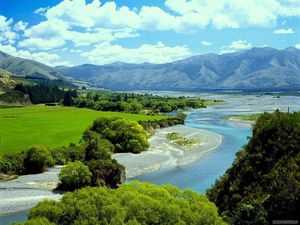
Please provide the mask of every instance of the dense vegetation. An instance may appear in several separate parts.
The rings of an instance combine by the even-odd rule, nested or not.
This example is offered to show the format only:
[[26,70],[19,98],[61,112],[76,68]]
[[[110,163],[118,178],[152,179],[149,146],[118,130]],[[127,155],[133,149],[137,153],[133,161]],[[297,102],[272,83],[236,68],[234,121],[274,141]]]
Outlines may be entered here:
[[147,120],[142,121],[138,121],[144,128],[146,130],[149,132],[150,132],[155,129],[163,128],[176,125],[183,125],[186,117],[186,114],[182,113],[180,113],[175,116],[164,118],[160,118],[159,120],[155,119],[156,120],[151,120],[145,121]]
[[228,221],[233,224],[271,224],[273,220],[295,220],[299,219],[300,198],[300,113],[294,113],[292,114],[277,112],[270,114],[264,114],[258,118],[253,128],[253,135],[244,149],[237,153],[237,157],[231,168],[229,168],[224,176],[216,182],[214,186],[207,192],[209,199],[217,205],[222,216]]
[[90,130],[95,132],[113,144],[113,152],[126,152],[139,153],[142,151],[146,150],[149,146],[147,134],[142,126],[136,122],[132,121],[128,121],[124,119],[120,118],[99,118],[95,120]]
[[29,95],[30,100],[33,104],[44,103],[55,102],[59,102],[63,97],[65,92],[56,85],[49,82],[40,82],[42,83],[38,83],[35,85],[23,85],[22,83],[16,84],[14,90],[22,93],[25,94]]
[[92,224],[106,225],[108,224],[115,225],[128,224],[132,225],[147,224],[159,225],[180,224],[188,224],[192,225],[205,224],[217,225],[224,223],[217,213],[217,209],[213,203],[209,202],[207,198],[190,190],[186,190],[182,191],[171,185],[158,186],[151,184],[136,182],[121,185],[118,189],[96,188],[87,188],[81,189],[72,193],[66,193],[60,201],[53,201],[45,200],[32,209],[29,215],[29,220],[22,224],[28,225],[39,224],[47,225]]
[[118,117],[133,121],[142,121],[157,120],[168,117],[160,115],[151,116],[139,114],[133,114],[114,112],[104,112],[87,109],[81,109],[72,107],[48,106],[29,106],[31,107],[8,108],[0,109],[0,135],[1,139],[0,144],[0,155],[8,153],[16,153],[29,148],[31,146],[37,144],[42,144],[53,148],[63,146],[67,146],[71,143],[77,143],[81,137],[86,128],[91,125],[94,120],[100,117]]
[[[67,106],[71,105],[82,108],[89,108],[97,110],[106,111],[118,111],[134,113],[138,113],[143,110],[146,113],[158,113],[162,112],[165,113],[180,109],[201,108],[206,106],[207,102],[203,100],[198,98],[180,97],[160,96],[149,94],[122,93],[102,92],[93,93],[81,94],[77,96],[72,96],[73,98],[71,102],[69,99]],[[70,93],[68,97],[70,100]],[[68,103],[72,102],[72,104]]]

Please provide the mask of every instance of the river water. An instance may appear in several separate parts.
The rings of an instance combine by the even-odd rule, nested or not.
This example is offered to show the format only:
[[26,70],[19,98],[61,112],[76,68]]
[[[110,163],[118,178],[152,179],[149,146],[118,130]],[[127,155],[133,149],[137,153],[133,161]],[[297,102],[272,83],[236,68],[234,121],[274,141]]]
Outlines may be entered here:
[[[223,120],[221,117],[225,115],[234,115],[267,112],[272,112],[277,109],[284,111],[300,111],[300,97],[292,96],[282,96],[278,98],[268,95],[247,95],[231,94],[229,95],[205,93],[193,93],[155,92],[155,94],[181,95],[196,96],[208,99],[219,99],[224,100],[229,104],[204,108],[204,109],[193,110],[189,111],[185,124],[191,127],[205,129],[222,135],[222,144],[215,150],[206,154],[202,159],[191,164],[181,167],[168,167],[155,172],[136,177],[129,180],[137,180],[149,182],[156,184],[163,184],[170,183],[182,189],[189,188],[201,193],[205,193],[206,189],[210,187],[214,184],[215,180],[222,176],[232,163],[235,157],[236,152],[240,149],[247,143],[247,138],[251,136],[251,124],[247,122],[243,122]],[[16,205],[16,213],[4,214],[0,215],[0,225],[5,225],[15,221],[21,221],[26,219],[26,215],[29,211],[20,211],[20,206]],[[18,194],[12,192],[15,190],[4,190],[9,194]],[[0,195],[4,193],[0,186]],[[34,192],[38,190],[30,190]],[[46,194],[49,195],[48,191]]]

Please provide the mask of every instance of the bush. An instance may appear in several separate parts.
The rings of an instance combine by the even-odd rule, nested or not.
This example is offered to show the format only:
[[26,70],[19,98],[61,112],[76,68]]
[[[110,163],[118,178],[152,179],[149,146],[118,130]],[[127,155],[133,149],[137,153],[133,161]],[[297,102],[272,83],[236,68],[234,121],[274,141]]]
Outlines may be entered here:
[[92,160],[88,162],[88,166],[93,175],[92,176],[92,185],[95,186],[106,186],[112,188],[116,188],[124,182],[126,178],[125,173],[125,167],[121,165],[115,160],[114,160],[108,159],[110,160]]
[[34,146],[29,149],[25,154],[24,163],[24,168],[26,173],[39,173],[44,171],[49,167],[54,166],[54,161],[49,151],[44,146],[40,145],[41,146]]
[[73,190],[84,187],[85,186],[90,185],[91,181],[92,173],[90,172],[88,167],[83,163],[79,161],[74,161],[76,162],[70,162],[64,167],[62,169],[59,174],[59,179],[61,183],[60,185],[60,189],[67,190]]
[[139,153],[145,150],[149,147],[148,137],[146,132],[142,126],[136,122],[126,120],[121,118],[100,118],[95,120],[90,130],[95,132],[102,137],[110,141],[114,146],[114,152],[126,152]]
[[29,214],[29,221],[38,218],[48,219],[52,223],[65,225],[74,224],[110,224],[115,225],[124,224],[149,224],[156,225],[184,224],[195,225],[201,224],[220,225],[224,223],[218,215],[216,206],[205,197],[190,190],[186,190],[182,191],[171,185],[157,186],[152,184],[136,182],[132,182],[127,184],[123,184],[120,188],[114,190],[106,188],[84,188],[71,193],[66,193],[60,201],[43,201],[33,208]]

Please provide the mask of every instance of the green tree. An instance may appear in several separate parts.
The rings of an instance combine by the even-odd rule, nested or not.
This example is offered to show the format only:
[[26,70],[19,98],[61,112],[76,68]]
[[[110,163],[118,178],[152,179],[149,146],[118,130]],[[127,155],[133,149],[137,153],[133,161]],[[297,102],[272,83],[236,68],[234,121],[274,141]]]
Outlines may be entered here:
[[47,148],[41,145],[37,146],[35,146],[31,147],[28,151],[27,149],[24,160],[24,168],[26,173],[39,173],[44,171],[49,167],[53,166],[54,165],[54,161],[50,153]]
[[61,224],[65,225],[74,224],[110,224],[117,225],[121,224],[126,225],[148,224],[157,225],[183,224],[196,225],[201,224],[220,225],[225,224],[218,215],[216,206],[205,197],[190,190],[181,190],[171,185],[157,186],[152,184],[136,182],[132,182],[124,184],[118,189],[99,188],[84,188],[71,193],[65,193],[60,201],[45,201],[40,203],[32,209],[29,215],[29,221],[38,218],[44,218],[56,224]]
[[89,170],[88,166],[87,166],[83,163],[79,161],[74,161],[76,162],[69,162],[66,166],[62,168],[60,173],[59,174],[59,179],[61,183],[60,185],[60,189],[69,190],[73,190],[81,188],[85,186],[90,185],[91,181],[92,174]]

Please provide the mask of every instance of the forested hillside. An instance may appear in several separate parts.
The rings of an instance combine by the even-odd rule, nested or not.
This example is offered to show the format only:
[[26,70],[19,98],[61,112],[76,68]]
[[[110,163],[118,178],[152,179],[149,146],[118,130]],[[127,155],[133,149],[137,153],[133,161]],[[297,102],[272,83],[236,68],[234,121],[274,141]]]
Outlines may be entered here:
[[263,114],[257,121],[253,128],[253,135],[244,149],[237,153],[237,157],[232,166],[221,179],[218,180],[215,184],[208,192],[208,198],[217,205],[222,216],[228,221],[233,224],[270,224],[274,220],[294,220],[299,219],[300,198],[300,112],[291,114],[278,112],[271,114]]

